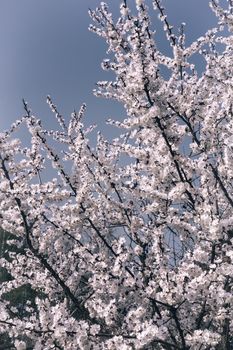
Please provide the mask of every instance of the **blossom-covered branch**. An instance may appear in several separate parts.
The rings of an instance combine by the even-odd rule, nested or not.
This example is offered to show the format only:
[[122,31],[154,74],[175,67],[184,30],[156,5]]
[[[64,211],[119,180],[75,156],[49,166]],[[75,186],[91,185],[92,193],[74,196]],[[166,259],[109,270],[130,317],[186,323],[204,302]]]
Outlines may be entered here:
[[[47,101],[58,123],[57,130],[45,130],[40,119],[34,116],[27,103],[23,101],[25,113],[9,130],[1,133],[0,142],[0,225],[7,238],[1,258],[1,268],[5,275],[1,278],[0,297],[0,334],[14,349],[33,349],[37,350],[132,349],[198,350],[203,349],[230,350],[233,346],[233,314],[232,309],[233,215],[233,121],[232,102],[233,78],[232,55],[233,8],[232,1],[226,1],[226,8],[222,8],[216,0],[211,1],[211,7],[218,19],[218,24],[190,45],[186,47],[184,22],[176,35],[161,0],[150,1],[153,8],[158,14],[171,48],[171,56],[167,56],[157,48],[156,33],[149,17],[149,1],[135,0],[136,8],[131,10],[126,0],[120,4],[120,18],[115,22],[107,4],[103,3],[95,10],[89,10],[93,22],[89,29],[107,41],[109,57],[102,62],[103,69],[112,71],[115,81],[99,81],[94,95],[119,101],[125,108],[126,119],[117,121],[109,119],[109,124],[120,129],[120,136],[109,141],[99,132],[95,147],[90,146],[89,138],[95,127],[86,128],[84,124],[85,104],[68,119],[63,117],[49,95]],[[199,73],[191,59],[196,53],[205,59],[205,72]],[[17,139],[17,132],[23,126],[30,135],[30,146]],[[12,294],[17,296],[26,292],[25,301],[13,301]],[[163,75],[164,66],[170,74]]]

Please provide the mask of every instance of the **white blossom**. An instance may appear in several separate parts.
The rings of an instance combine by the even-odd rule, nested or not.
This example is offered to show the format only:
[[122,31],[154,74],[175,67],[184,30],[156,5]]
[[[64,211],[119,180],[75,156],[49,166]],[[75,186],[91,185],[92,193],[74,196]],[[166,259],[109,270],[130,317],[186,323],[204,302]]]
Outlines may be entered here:
[[[210,30],[190,45],[185,47],[184,27],[176,36],[161,0],[151,1],[161,20],[172,48],[171,57],[164,56],[157,46],[146,1],[136,0],[132,13],[125,1],[120,6],[120,19],[115,21],[106,4],[102,2],[98,8],[89,12],[93,21],[90,30],[106,40],[110,57],[103,60],[102,68],[111,72],[113,81],[104,80],[97,83],[95,95],[116,100],[123,105],[125,112],[124,120],[109,120],[108,125],[120,129],[118,137],[109,142],[102,133],[98,133],[95,147],[88,139],[94,132],[94,125],[86,129],[84,121],[85,104],[66,121],[49,95],[47,101],[58,123],[58,130],[44,130],[41,120],[34,116],[24,100],[26,115],[14,123],[8,131],[0,133],[0,215],[1,239],[5,239],[0,261],[2,269],[8,273],[8,278],[1,280],[0,297],[0,335],[8,335],[17,350],[32,348],[36,350],[58,348],[67,350],[86,349],[102,350],[125,349],[230,349],[233,345],[232,298],[233,226],[232,212],[233,204],[233,171],[232,140],[233,136],[232,83],[232,3],[223,9],[216,0],[211,6],[218,19],[218,26]],[[23,146],[17,136],[22,127],[29,133],[31,142],[27,147]],[[202,75],[192,61],[194,55],[201,55],[206,62]],[[28,300],[13,304],[8,297],[21,291],[26,300],[28,289],[30,294]],[[228,26],[229,34],[223,31],[224,26]],[[161,67],[170,73],[165,76]]]

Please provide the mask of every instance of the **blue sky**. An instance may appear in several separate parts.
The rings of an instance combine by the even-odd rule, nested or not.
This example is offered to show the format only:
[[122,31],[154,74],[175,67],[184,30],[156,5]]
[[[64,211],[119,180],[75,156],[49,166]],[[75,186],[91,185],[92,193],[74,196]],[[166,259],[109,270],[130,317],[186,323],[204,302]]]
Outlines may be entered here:
[[[1,131],[9,127],[12,122],[23,115],[22,98],[27,100],[34,113],[41,118],[47,127],[53,128],[54,121],[46,103],[46,95],[50,94],[59,109],[65,116],[69,116],[73,109],[79,109],[81,102],[86,102],[88,107],[86,118],[86,124],[94,123],[98,124],[100,129],[107,130],[103,123],[110,117],[116,119],[124,114],[123,109],[115,102],[96,98],[92,94],[92,90],[95,86],[95,81],[108,79],[107,73],[101,70],[100,65],[102,59],[106,57],[106,45],[100,38],[88,31],[88,26],[91,21],[87,12],[89,8],[95,8],[100,1],[90,0],[1,0],[0,5],[0,125]],[[170,23],[178,27],[181,22],[186,22],[187,39],[188,43],[205,33],[206,30],[216,24],[216,19],[208,7],[209,0],[164,0],[163,3],[166,9]],[[155,14],[151,11],[154,26],[157,30],[157,40],[160,48],[165,51],[167,50],[163,32],[160,24],[157,20]],[[116,0],[106,1],[116,16],[120,2]],[[128,1],[133,4],[133,0]]]

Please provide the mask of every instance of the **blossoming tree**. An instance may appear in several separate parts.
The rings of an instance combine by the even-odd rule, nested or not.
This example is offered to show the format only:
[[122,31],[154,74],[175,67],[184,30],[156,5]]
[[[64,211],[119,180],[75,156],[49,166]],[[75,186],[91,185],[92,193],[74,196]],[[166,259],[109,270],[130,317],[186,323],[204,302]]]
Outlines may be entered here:
[[[106,4],[101,3],[100,7],[89,13],[94,23],[90,29],[105,39],[109,47],[110,58],[103,61],[103,69],[113,71],[116,80],[99,82],[95,95],[117,100],[124,105],[127,116],[123,121],[108,121],[114,126],[120,128],[122,135],[108,142],[99,132],[95,149],[91,147],[88,138],[92,128],[85,128],[82,121],[85,110],[84,104],[78,113],[74,111],[68,123],[60,114],[49,96],[48,102],[59,123],[58,131],[45,130],[40,120],[34,116],[24,100],[25,115],[13,125],[9,131],[1,133],[0,146],[0,225],[4,231],[14,233],[14,240],[8,240],[8,247],[14,245],[1,259],[1,265],[10,276],[0,284],[0,332],[8,336],[14,349],[71,349],[165,349],[170,350],[233,349],[233,298],[232,294],[233,272],[233,186],[233,57],[232,53],[233,35],[233,2],[228,0],[224,9],[214,0],[210,4],[218,19],[218,25],[189,46],[185,45],[184,24],[176,36],[160,0],[153,0],[152,4],[162,22],[173,53],[170,58],[158,50],[146,2],[142,0],[136,0],[136,11],[130,10],[126,0],[120,6],[120,18],[115,23]],[[24,303],[13,305],[6,296],[26,285],[34,292]],[[190,60],[198,52],[205,60],[205,71],[199,75]],[[25,147],[15,134],[25,125],[30,135],[31,145]],[[169,77],[162,74],[163,66],[169,71]],[[56,151],[56,142],[60,145],[61,152]],[[230,32],[225,36],[224,28]]]

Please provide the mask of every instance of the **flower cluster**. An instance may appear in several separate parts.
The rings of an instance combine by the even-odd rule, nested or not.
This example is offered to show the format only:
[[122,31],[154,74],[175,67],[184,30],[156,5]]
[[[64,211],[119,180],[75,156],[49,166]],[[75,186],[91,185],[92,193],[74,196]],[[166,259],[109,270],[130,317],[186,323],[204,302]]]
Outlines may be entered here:
[[[90,29],[107,41],[110,58],[103,60],[103,69],[113,71],[116,81],[99,81],[95,95],[117,100],[124,105],[127,117],[124,121],[108,122],[124,130],[123,135],[109,142],[99,133],[95,149],[90,146],[88,135],[93,128],[85,129],[83,122],[85,105],[66,122],[49,96],[48,103],[59,124],[58,130],[44,130],[41,121],[34,116],[24,100],[25,115],[6,132],[0,135],[0,227],[13,236],[7,242],[1,265],[8,273],[8,277],[0,283],[0,334],[7,334],[13,347],[20,350],[28,347],[38,350],[62,349],[66,350],[163,349],[230,349],[233,345],[233,290],[233,219],[233,126],[232,1],[228,1],[229,9],[223,9],[213,0],[211,6],[219,20],[218,25],[188,47],[185,46],[184,23],[178,36],[174,34],[161,1],[153,0],[154,10],[158,12],[172,50],[169,58],[158,50],[146,0],[136,0],[136,10],[131,11],[125,0],[120,6],[120,18],[115,23],[106,3],[90,13],[93,23]],[[206,70],[200,76],[189,59],[195,54],[203,55]],[[15,135],[21,126],[26,127],[31,137],[31,145],[26,147]],[[9,296],[21,290],[28,293],[24,302],[12,304]],[[222,33],[225,25],[231,33],[225,38]],[[163,76],[161,66],[170,72],[169,78]],[[225,47],[218,51],[218,42]]]

